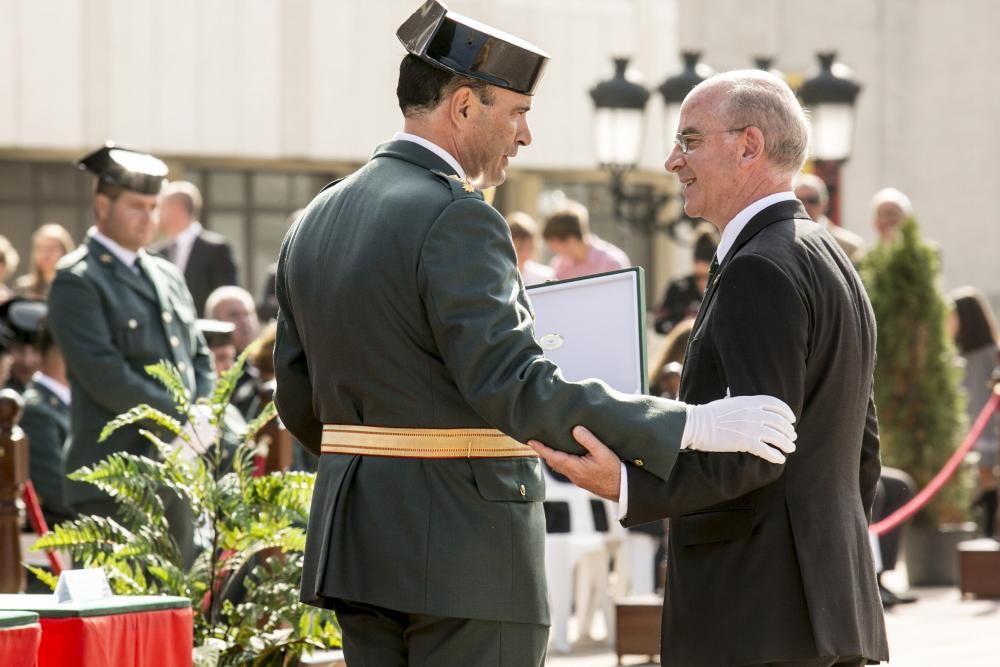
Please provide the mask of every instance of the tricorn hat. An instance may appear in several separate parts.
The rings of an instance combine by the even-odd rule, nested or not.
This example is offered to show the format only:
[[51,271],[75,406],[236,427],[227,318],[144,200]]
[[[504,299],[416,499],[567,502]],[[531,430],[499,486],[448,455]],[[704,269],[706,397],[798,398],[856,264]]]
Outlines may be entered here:
[[205,339],[208,347],[213,348],[222,346],[232,344],[232,335],[235,330],[235,325],[231,322],[213,319],[198,319],[196,322],[197,329],[201,332]]
[[45,301],[20,297],[15,297],[4,303],[0,304],[0,350],[5,349],[12,343],[37,344],[41,328],[47,315],[47,305]]
[[99,179],[107,184],[143,194],[157,195],[165,182],[168,172],[167,166],[163,161],[148,153],[116,145],[111,141],[82,158],[77,163],[78,168],[94,173]]
[[532,95],[549,59],[548,54],[525,41],[464,16],[450,11],[439,0],[428,0],[398,28],[397,36],[408,52],[442,69],[527,95]]

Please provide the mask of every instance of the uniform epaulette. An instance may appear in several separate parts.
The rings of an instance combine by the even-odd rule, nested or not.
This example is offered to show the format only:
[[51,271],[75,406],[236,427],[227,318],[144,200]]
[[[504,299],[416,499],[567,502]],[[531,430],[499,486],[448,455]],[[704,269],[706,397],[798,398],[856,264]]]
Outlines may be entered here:
[[335,186],[339,183],[347,178],[347,176],[345,176],[334,180],[324,186],[319,192],[323,192]]
[[468,180],[452,174],[447,174],[439,170],[430,170],[434,175],[448,186],[452,192],[453,200],[464,198],[473,198],[484,199],[483,193],[475,188]]
[[86,243],[83,243],[72,251],[59,259],[56,266],[57,270],[63,268],[69,267],[83,260],[88,254],[89,249]]

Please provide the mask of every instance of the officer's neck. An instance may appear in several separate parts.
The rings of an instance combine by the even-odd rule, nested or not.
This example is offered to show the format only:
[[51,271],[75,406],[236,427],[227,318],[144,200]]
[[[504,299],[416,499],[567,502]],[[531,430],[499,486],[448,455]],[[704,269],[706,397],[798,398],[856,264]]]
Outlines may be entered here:
[[434,144],[448,153],[462,168],[466,176],[471,178],[470,166],[462,156],[467,152],[463,151],[456,133],[441,120],[438,110],[430,113],[406,118],[404,122],[403,132],[417,136]]

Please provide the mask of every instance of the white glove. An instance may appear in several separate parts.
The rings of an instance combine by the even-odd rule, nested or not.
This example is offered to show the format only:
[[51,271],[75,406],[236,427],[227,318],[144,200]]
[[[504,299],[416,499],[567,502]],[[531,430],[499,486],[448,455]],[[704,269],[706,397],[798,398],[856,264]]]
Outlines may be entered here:
[[204,454],[217,436],[217,428],[210,424],[211,409],[205,405],[199,404],[192,407],[193,420],[186,423],[183,430],[189,439],[185,440],[184,436],[179,436],[173,441],[172,446],[181,449],[183,458],[192,459]]
[[795,419],[794,413],[783,401],[766,395],[725,398],[702,405],[689,405],[680,447],[705,452],[746,452],[760,457],[770,462],[779,464],[785,461],[785,454],[795,451],[795,440],[797,436],[793,426]]

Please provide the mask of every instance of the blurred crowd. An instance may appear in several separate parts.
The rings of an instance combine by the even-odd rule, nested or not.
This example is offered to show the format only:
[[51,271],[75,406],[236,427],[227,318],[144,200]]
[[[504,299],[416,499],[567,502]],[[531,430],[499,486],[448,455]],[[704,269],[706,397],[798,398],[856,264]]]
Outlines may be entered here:
[[[200,220],[201,196],[194,184],[174,180],[153,196],[128,187],[115,189],[100,180],[95,197],[95,225],[83,239],[76,239],[60,224],[43,224],[33,235],[27,270],[15,279],[22,260],[9,240],[0,235],[0,386],[19,392],[25,405],[20,424],[30,442],[30,477],[48,526],[82,513],[114,515],[113,507],[76,490],[84,485],[68,482],[67,473],[119,449],[142,453],[141,441],[96,443],[99,423],[143,401],[171,413],[167,391],[146,375],[143,366],[164,359],[173,361],[183,377],[196,377],[189,387],[195,397],[207,397],[217,377],[231,368],[242,353],[247,356],[226,417],[227,427],[237,432],[262,411],[274,392],[273,352],[277,311],[273,295],[273,269],[256,296],[237,283],[238,267],[232,247],[225,238],[204,228]],[[315,469],[315,458],[297,443],[292,444],[291,469]],[[119,282],[102,282],[96,265],[127,279]],[[145,243],[146,230],[157,230],[153,241]],[[144,240],[143,247],[131,247],[133,238]],[[169,262],[177,271],[163,270],[163,262]]]
[[[237,283],[238,268],[233,249],[225,238],[201,224],[201,196],[194,184],[175,180],[153,194],[125,190],[140,199],[118,212],[122,193],[99,185],[95,197],[96,224],[85,239],[75,239],[59,224],[43,224],[33,235],[27,270],[17,277],[21,259],[9,240],[0,235],[0,384],[21,394],[26,404],[21,424],[31,443],[31,478],[49,524],[71,517],[78,511],[113,513],[67,491],[66,473],[97,458],[96,450],[84,457],[69,455],[72,439],[71,412],[74,401],[85,401],[88,411],[112,416],[121,411],[114,398],[123,388],[106,366],[86,366],[90,363],[116,363],[107,356],[114,348],[130,361],[154,362],[160,358],[173,359],[183,375],[190,364],[191,389],[199,396],[211,389],[197,375],[206,369],[214,376],[229,370],[244,351],[248,357],[232,399],[232,418],[245,423],[257,416],[274,391],[273,353],[277,307],[274,295],[274,265],[255,295]],[[524,212],[507,213],[518,268],[526,286],[628,268],[632,264],[624,251],[597,236],[590,228],[588,209],[568,199],[538,222]],[[679,395],[685,352],[719,241],[716,227],[702,222],[690,238],[692,271],[667,283],[653,313],[653,329],[664,336],[649,368],[649,393],[673,399]],[[971,419],[987,400],[1000,338],[992,309],[979,290],[966,286],[951,293],[949,329],[961,358]],[[86,302],[87,291],[75,291],[73,275],[85,255],[111,266],[121,261],[134,271],[134,292],[141,294],[147,281],[153,285],[150,304],[128,301],[135,294],[113,294],[99,306],[112,309],[97,320],[89,319],[97,306]],[[975,501],[982,535],[997,535],[998,447],[996,427],[987,429],[976,446],[977,489]],[[865,258],[865,240],[826,218],[829,194],[822,179],[805,173],[796,182],[795,193],[813,219],[826,227],[855,266]],[[873,195],[870,222],[880,243],[891,243],[900,224],[914,212],[906,194],[888,187]],[[885,469],[874,519],[885,517],[915,494],[914,483],[904,471]],[[652,588],[663,552],[664,526],[640,527],[645,553],[656,553],[645,588]],[[881,560],[886,571],[895,565],[899,531],[881,540]],[[141,229],[129,216],[148,217],[148,237],[140,236],[142,247],[121,247],[129,232]],[[314,457],[295,444],[291,467],[314,470]],[[185,295],[167,297],[171,276],[182,277]],[[149,337],[149,322],[163,318],[166,335]],[[67,273],[61,296],[49,299],[58,273]],[[128,391],[130,400],[142,400],[148,384]],[[883,601],[890,606],[906,599],[884,590]],[[177,270],[163,273],[163,265],[143,258],[160,258]],[[538,262],[543,243],[550,262]],[[82,376],[97,373],[98,382],[89,382]],[[289,215],[291,226],[301,209]]]

